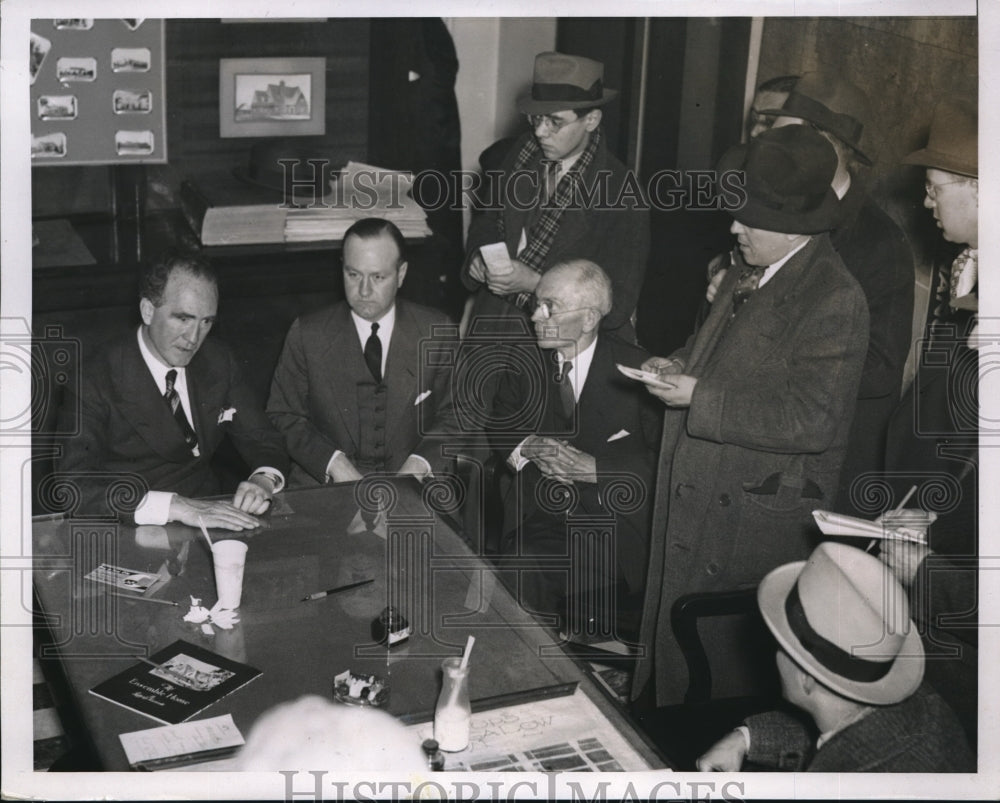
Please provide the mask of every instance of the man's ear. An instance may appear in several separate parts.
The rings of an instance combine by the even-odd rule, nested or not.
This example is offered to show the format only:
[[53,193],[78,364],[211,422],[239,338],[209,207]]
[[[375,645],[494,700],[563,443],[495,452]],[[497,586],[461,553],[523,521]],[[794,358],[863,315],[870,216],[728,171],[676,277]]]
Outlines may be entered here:
[[585,116],[585,131],[592,132],[599,126],[602,119],[603,113],[601,109],[593,109]]
[[404,261],[398,266],[397,271],[397,289],[402,286],[408,267],[408,263]]
[[797,667],[801,687],[804,694],[808,696],[812,694],[816,687],[817,680],[812,675]]
[[149,299],[144,297],[140,299],[140,312],[143,323],[148,326],[151,322],[155,307]]

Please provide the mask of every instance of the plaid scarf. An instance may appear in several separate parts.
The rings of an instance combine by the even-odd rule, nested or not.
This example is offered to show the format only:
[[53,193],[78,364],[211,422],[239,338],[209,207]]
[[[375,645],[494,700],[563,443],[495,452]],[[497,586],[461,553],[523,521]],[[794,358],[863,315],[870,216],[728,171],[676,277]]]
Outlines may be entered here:
[[[516,258],[540,274],[550,248],[559,229],[561,215],[576,195],[584,173],[592,163],[601,141],[601,132],[599,128],[592,132],[589,144],[559,182],[552,197],[541,205],[539,216],[526,232],[527,244]],[[533,135],[527,141],[518,154],[512,169],[512,174],[522,170],[539,158],[541,151]],[[520,308],[526,308],[534,294],[521,292],[504,297]],[[503,214],[498,219],[499,239],[505,242],[506,236]]]

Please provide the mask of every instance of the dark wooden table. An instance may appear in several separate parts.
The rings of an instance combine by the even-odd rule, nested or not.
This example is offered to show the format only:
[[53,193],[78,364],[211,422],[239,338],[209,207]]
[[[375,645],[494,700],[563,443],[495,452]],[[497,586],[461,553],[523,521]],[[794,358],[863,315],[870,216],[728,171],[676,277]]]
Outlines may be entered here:
[[[134,527],[79,519],[34,522],[35,593],[55,641],[41,656],[60,660],[85,727],[106,770],[128,769],[117,734],[156,726],[153,720],[88,693],[93,686],[180,638],[263,670],[262,676],[201,712],[196,719],[230,713],[245,736],[258,716],[276,704],[309,693],[331,698],[333,676],[345,669],[388,676],[392,688],[387,710],[408,723],[431,719],[440,686],[440,660],[460,654],[469,634],[477,638],[471,658],[470,694],[476,711],[568,691],[578,682],[610,721],[654,768],[664,763],[574,661],[518,605],[445,520],[455,503],[441,487],[420,487],[414,480],[381,479],[284,493],[264,519],[267,526],[239,537],[249,544],[239,625],[207,637],[198,625],[182,621],[193,595],[209,608],[217,600],[207,543],[196,529],[180,525]],[[166,570],[170,579],[151,596],[183,603],[178,607],[107,596],[105,587],[82,578],[102,561],[140,571]],[[390,602],[402,611],[414,629],[412,637],[389,649],[372,642],[371,623]],[[386,527],[347,533],[364,505],[368,517],[381,506]],[[307,594],[372,577],[375,583],[316,601],[301,602]],[[221,531],[211,531],[214,539],[229,537]]]

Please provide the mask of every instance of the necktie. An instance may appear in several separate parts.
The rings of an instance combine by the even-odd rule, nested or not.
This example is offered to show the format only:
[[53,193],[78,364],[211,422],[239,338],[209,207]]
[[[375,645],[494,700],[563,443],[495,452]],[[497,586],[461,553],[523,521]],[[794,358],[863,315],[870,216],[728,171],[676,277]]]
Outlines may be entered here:
[[978,252],[968,247],[958,255],[952,263],[950,281],[950,303],[954,305],[955,300],[970,294],[976,286],[978,269]]
[[732,315],[735,315],[740,308],[749,298],[758,287],[760,281],[767,267],[747,266],[741,273],[734,288],[732,298]]
[[186,443],[195,456],[199,455],[197,437],[186,416],[181,405],[179,395],[175,387],[177,375],[176,369],[172,369],[167,372],[166,379],[166,387],[164,398],[170,407],[172,414],[180,429]]
[[557,383],[559,387],[561,410],[564,418],[571,421],[575,409],[576,401],[572,382],[569,375],[573,367],[572,362],[567,360],[562,363],[561,371],[557,379]]
[[558,182],[560,162],[556,160],[547,160],[543,162],[544,166],[544,200],[547,202],[551,200],[555,192]]
[[379,323],[373,323],[371,329],[371,333],[364,346],[364,355],[365,361],[372,376],[377,383],[381,383],[382,379],[382,344],[377,335],[379,327]]

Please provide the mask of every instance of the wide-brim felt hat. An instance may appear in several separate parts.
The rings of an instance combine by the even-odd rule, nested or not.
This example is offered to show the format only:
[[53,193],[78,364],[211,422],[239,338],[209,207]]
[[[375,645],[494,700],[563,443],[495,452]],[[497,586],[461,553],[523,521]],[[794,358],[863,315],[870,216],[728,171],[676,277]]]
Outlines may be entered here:
[[923,148],[909,154],[902,160],[902,164],[911,164],[934,168],[969,177],[978,178],[978,106],[973,100],[962,98],[950,98],[940,102],[933,113],[927,145]]
[[865,144],[871,136],[864,136],[872,118],[870,102],[866,93],[856,85],[837,75],[817,72],[811,72],[801,75],[780,109],[768,109],[761,112],[770,115],[796,117],[811,123],[835,137],[850,147],[864,164],[871,165],[871,161],[865,152]]
[[748,227],[777,232],[797,234],[814,234],[834,229],[840,213],[840,203],[831,185],[837,166],[837,157],[832,145],[820,134],[809,126],[793,125],[769,129],[747,143],[732,147],[723,156],[718,165],[718,172],[741,171],[745,174],[745,202],[740,208],[728,210],[736,220]]
[[806,561],[787,564],[774,569],[758,585],[758,603],[764,620],[782,649],[805,671],[837,694],[858,702],[875,705],[889,705],[903,701],[919,687],[924,675],[925,657],[920,635],[909,616],[907,595],[890,570],[877,558],[857,548],[834,542],[822,542]]
[[254,143],[251,147],[248,162],[233,169],[233,175],[242,181],[262,188],[274,190],[276,194],[284,194],[287,180],[294,196],[321,198],[330,192],[330,178],[334,172],[331,168],[329,159],[308,146],[290,142],[284,139],[272,139]]
[[569,55],[552,51],[540,53],[535,56],[533,79],[530,91],[519,96],[516,104],[518,112],[524,114],[546,114],[560,111],[601,106],[617,97],[619,91],[605,88],[603,84],[604,66],[602,62],[581,56]]

